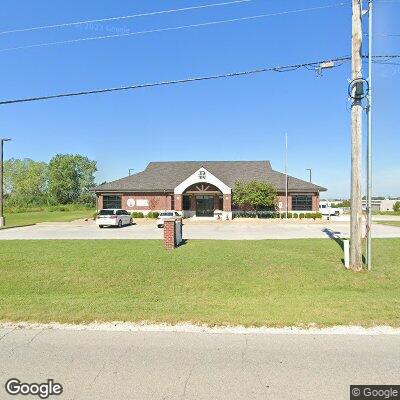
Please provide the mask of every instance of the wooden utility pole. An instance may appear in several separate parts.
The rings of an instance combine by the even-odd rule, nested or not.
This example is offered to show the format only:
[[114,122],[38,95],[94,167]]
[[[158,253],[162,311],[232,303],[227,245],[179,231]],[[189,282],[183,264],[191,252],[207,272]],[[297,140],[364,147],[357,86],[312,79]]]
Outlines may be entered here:
[[[353,98],[351,115],[352,121],[352,132],[351,139],[352,150],[351,165],[351,216],[350,239],[350,267],[355,271],[359,271],[363,269],[362,252],[362,195],[361,191],[362,169],[362,116],[363,112],[362,99],[358,97],[356,93],[359,89],[359,85],[352,85],[352,98]],[[362,28],[362,0],[352,0],[352,81],[362,79],[363,75],[362,71],[363,67],[362,62],[362,41],[363,37]]]

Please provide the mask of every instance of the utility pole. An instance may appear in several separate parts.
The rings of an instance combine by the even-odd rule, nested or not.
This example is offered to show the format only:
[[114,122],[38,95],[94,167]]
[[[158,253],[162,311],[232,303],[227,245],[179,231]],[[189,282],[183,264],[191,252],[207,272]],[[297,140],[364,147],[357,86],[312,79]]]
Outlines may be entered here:
[[372,267],[372,231],[371,233],[372,225],[372,88],[372,67],[373,45],[373,0],[368,0],[369,10],[368,14],[369,22],[369,27],[368,31],[369,37],[368,78],[369,88],[368,96],[367,115],[368,128],[367,137],[367,209],[367,222],[366,226],[367,234],[367,269],[370,271]]
[[312,169],[309,168],[305,170],[309,171],[309,182],[312,183]]
[[363,75],[362,70],[362,41],[363,37],[362,28],[362,0],[352,0],[352,78],[353,82],[361,82],[352,86],[352,110],[351,114],[352,124],[351,144],[352,148],[351,167],[351,205],[350,238],[350,266],[353,271],[361,271],[363,267],[362,254],[362,195],[361,191],[362,169],[362,120],[363,108],[362,103],[363,83],[361,80]]
[[3,152],[4,142],[12,140],[10,139],[0,138],[0,228],[5,226],[4,211],[4,205],[3,207],[4,200],[3,187],[4,185],[3,180],[4,182],[3,175]]

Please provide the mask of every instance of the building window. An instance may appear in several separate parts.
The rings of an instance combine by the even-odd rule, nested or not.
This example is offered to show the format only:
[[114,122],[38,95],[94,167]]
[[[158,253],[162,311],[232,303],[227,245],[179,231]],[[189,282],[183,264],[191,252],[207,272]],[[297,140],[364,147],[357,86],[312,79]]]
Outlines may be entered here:
[[292,210],[299,211],[312,211],[312,196],[310,195],[292,195]]
[[120,209],[122,204],[122,197],[120,196],[103,196],[103,208],[106,209]]
[[184,211],[188,211],[191,210],[191,196],[185,195],[183,197],[183,209]]

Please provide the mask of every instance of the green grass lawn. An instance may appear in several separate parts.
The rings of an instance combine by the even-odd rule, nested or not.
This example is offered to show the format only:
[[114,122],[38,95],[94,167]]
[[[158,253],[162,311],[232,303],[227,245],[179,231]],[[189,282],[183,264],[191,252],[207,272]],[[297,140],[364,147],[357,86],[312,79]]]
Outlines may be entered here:
[[355,273],[344,270],[341,260],[342,252],[337,242],[327,239],[303,240],[225,241],[193,240],[173,251],[165,251],[160,240],[141,240],[0,241],[0,320],[7,321],[69,322],[74,323],[97,321],[143,321],[176,323],[183,321],[213,325],[279,326],[316,324],[320,326],[343,324],[357,324],[368,326],[384,324],[400,327],[400,239],[374,239],[374,270],[370,273]]
[[5,214],[6,223],[6,227],[22,226],[29,225],[41,222],[67,222],[82,218],[93,217],[94,210],[84,208],[82,209],[62,211],[31,211],[29,212]]
[[400,227],[400,221],[376,221],[380,224],[392,226],[395,226]]

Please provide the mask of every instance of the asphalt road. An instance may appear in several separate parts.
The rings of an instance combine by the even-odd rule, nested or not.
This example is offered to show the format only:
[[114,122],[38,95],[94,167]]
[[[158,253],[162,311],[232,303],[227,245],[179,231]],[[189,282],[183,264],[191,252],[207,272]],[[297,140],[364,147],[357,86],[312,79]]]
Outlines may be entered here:
[[83,331],[26,329],[0,329],[0,399],[28,398],[11,396],[5,393],[4,383],[11,377],[18,378],[24,382],[44,382],[50,378],[63,385],[64,392],[61,396],[52,398],[84,400],[131,399],[145,400],[166,399],[246,399],[292,400],[297,399],[334,400],[349,399],[349,384],[400,384],[400,335],[379,335],[375,336],[355,335],[249,334],[208,333]]
[[[348,221],[319,221],[311,222],[271,221],[265,220],[255,221],[235,220],[233,221],[184,221],[184,228],[183,235],[185,239],[245,240],[278,239],[313,238],[327,238],[333,233],[342,237],[349,237],[350,227]],[[163,230],[156,227],[155,221],[142,221],[138,220],[138,224],[121,228],[108,228],[100,229],[91,221],[76,221],[69,223],[44,223],[32,226],[0,230],[0,240],[23,239],[163,239]],[[372,232],[374,237],[381,238],[400,237],[400,227],[374,224]]]

